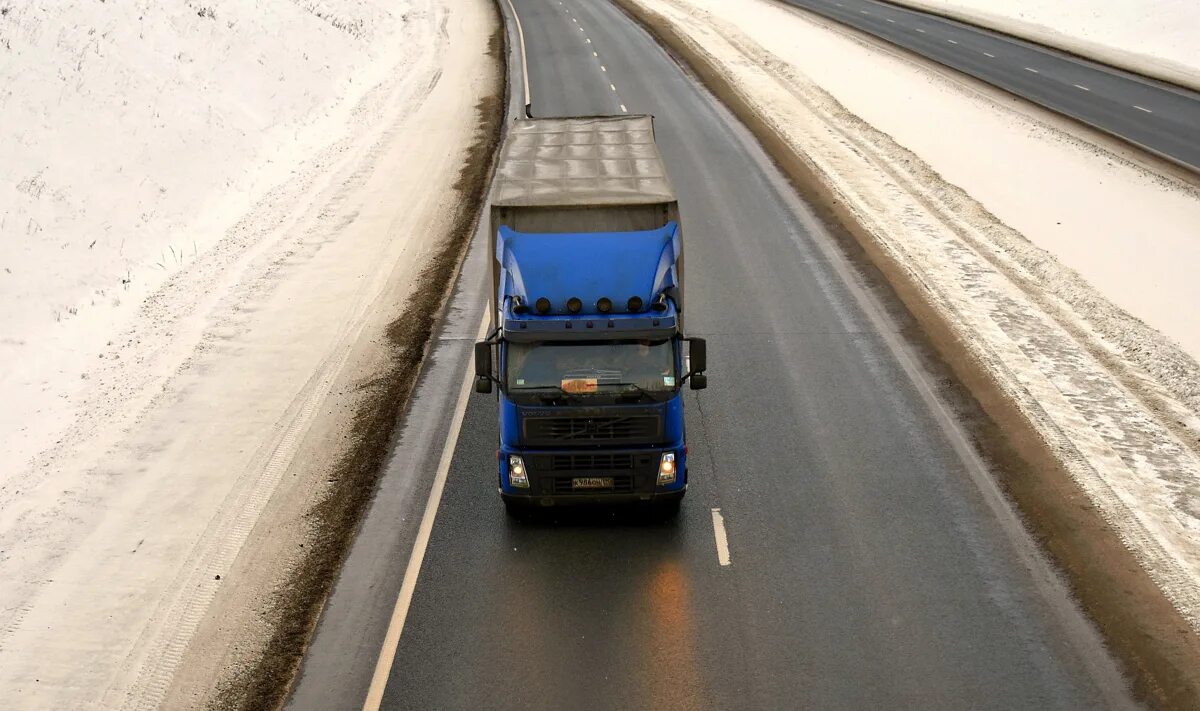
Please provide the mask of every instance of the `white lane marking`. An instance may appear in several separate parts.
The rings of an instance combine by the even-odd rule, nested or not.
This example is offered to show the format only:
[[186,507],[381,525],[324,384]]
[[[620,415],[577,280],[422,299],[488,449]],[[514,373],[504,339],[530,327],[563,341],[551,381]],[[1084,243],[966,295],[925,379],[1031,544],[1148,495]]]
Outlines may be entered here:
[[586,38],[586,43],[590,44],[593,42],[589,39],[591,38]]
[[1149,109],[1136,105],[1132,106],[1134,108],[1147,113],[1153,113],[1153,111]]
[[578,24],[578,20],[574,18],[572,18],[572,21],[577,24]]
[[712,508],[711,511],[713,527],[719,565],[723,566],[727,566],[731,565],[731,561],[726,531],[723,517],[720,508]]
[[895,24],[895,20],[886,18],[885,18],[887,22]]
[[602,72],[606,72],[607,70],[605,66],[604,65],[600,65]]
[[625,105],[621,103],[620,108],[623,113],[627,113],[628,111]]
[[1090,89],[1088,87],[1077,84],[1073,84],[1074,87],[1084,91],[1089,91],[1090,93]]
[[598,58],[598,53],[594,51],[593,54],[594,57]]
[[581,25],[579,28],[578,28],[580,32],[582,32],[584,31],[584,27],[583,29]]
[[956,41],[951,39],[948,39],[947,41],[952,44],[956,44],[954,45],[960,44]]
[[613,92],[617,92],[616,91],[615,85],[614,85],[610,83],[610,88]]
[[982,52],[984,55],[990,58],[995,58],[995,55],[991,54],[987,52]]
[[916,31],[920,33],[926,33],[926,31],[925,30],[920,28],[916,28]]
[[860,14],[868,15],[870,14],[869,12],[864,10],[860,10]]
[[1027,71],[1031,72],[1032,73],[1039,74],[1041,73],[1037,70],[1032,68],[1027,67],[1023,68]]
[[521,51],[521,68],[523,88],[523,96],[526,115],[528,116],[532,101],[528,70],[527,53],[523,28],[518,14],[512,4],[512,0],[506,0],[515,23]]
[[[364,705],[363,711],[378,711],[387,683],[430,537],[460,432],[474,377],[473,368],[467,367],[456,406],[435,477],[407,566],[400,591],[389,623]],[[482,339],[486,334],[489,314],[485,308],[476,339]]]

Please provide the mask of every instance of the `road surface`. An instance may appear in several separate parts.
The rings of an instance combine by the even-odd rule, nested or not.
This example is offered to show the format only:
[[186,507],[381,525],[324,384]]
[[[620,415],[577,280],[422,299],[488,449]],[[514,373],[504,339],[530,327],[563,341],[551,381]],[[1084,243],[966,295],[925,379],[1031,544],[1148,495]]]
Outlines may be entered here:
[[1196,171],[1200,171],[1200,95],[1192,91],[1067,54],[1057,50],[953,20],[875,0],[781,0],[875,36],[1057,112],[1062,113]]
[[[750,136],[645,33],[606,1],[513,0],[527,36],[534,115],[654,113],[661,148],[679,190],[688,258],[689,329],[708,338],[710,389],[686,395],[692,484],[678,521],[657,523],[603,512],[523,525],[507,519],[495,490],[495,398],[464,393],[469,350],[483,315],[485,252],[478,235],[382,486],[318,628],[289,709],[362,709],[382,648],[385,674],[374,678],[384,709],[865,708],[1124,708],[1130,700],[1115,667],[969,451],[955,422],[933,398],[921,367],[890,317]],[[445,486],[430,530],[419,525],[443,455],[440,436],[450,432]],[[420,564],[414,588],[403,587],[413,550]],[[393,612],[399,597],[404,626],[396,644]],[[728,550],[717,543],[720,520]],[[457,430],[457,403],[466,407]]]

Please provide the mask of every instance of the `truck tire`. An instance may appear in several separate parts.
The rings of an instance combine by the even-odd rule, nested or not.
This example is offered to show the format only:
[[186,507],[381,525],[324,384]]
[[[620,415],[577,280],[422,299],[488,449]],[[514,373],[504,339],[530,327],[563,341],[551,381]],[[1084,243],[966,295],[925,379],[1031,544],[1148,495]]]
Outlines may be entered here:
[[504,504],[507,516],[513,520],[523,522],[529,520],[531,512],[528,505],[519,503],[509,500],[505,500]]
[[653,509],[656,516],[663,520],[670,520],[678,517],[682,502],[682,496],[659,500],[653,503]]

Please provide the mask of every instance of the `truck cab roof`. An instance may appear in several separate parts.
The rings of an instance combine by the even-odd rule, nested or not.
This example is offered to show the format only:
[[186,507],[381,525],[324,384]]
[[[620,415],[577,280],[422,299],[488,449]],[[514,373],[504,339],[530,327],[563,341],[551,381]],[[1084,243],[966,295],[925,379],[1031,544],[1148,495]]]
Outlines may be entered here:
[[677,331],[677,259],[681,248],[677,223],[671,222],[659,229],[638,231],[578,233],[520,233],[503,226],[499,229],[496,258],[501,267],[499,302],[502,306],[505,333],[512,337],[522,333],[530,338],[595,338],[668,337]]

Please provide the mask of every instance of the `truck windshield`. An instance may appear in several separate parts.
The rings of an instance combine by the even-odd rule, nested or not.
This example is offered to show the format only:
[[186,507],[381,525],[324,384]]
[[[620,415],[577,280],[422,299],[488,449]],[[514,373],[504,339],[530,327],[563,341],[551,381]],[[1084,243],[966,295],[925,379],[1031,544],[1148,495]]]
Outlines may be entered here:
[[652,341],[507,343],[506,388],[510,395],[546,395],[586,398],[628,398],[634,400],[665,400],[678,388],[674,346],[671,340]]

